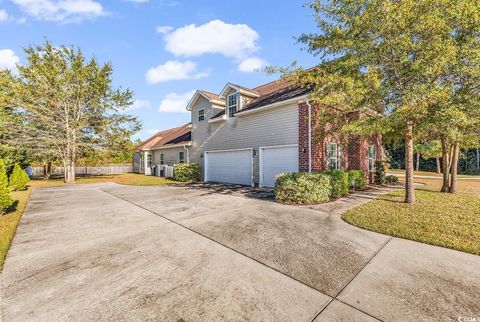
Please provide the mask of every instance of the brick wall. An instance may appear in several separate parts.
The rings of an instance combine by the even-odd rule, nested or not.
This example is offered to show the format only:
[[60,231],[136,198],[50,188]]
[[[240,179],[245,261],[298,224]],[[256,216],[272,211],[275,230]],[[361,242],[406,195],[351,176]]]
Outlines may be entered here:
[[[343,170],[358,169],[368,172],[368,145],[374,145],[376,149],[376,159],[379,160],[383,158],[383,152],[380,135],[375,135],[366,138],[358,136],[350,136],[348,139],[341,135],[332,135],[325,136],[321,134],[328,130],[328,124],[320,124],[317,115],[319,108],[316,104],[311,103],[312,107],[312,171],[323,171],[326,169],[327,143],[335,142],[343,145],[343,152],[342,166]],[[308,171],[308,105],[304,102],[299,104],[299,167],[300,171]],[[357,113],[351,113],[347,115],[349,121],[356,120],[362,116]],[[340,112],[331,111],[339,117],[343,117]]]

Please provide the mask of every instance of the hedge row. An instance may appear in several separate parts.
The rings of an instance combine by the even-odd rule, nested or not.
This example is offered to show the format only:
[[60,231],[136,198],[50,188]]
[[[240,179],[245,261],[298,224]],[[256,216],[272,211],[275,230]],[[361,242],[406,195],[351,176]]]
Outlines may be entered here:
[[359,170],[351,170],[348,172],[341,170],[331,170],[321,173],[284,173],[277,176],[275,187],[275,197],[277,201],[289,204],[311,204],[329,201],[331,198],[335,198],[347,195],[350,189],[355,190],[362,190],[366,188],[366,177],[364,172]]

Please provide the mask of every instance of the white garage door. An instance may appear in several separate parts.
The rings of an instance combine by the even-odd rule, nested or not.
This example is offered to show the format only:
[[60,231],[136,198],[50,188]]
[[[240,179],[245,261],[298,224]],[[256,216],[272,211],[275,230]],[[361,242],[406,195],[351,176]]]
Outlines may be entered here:
[[252,149],[244,149],[240,150],[216,151],[204,152],[205,168],[205,181],[222,182],[234,184],[248,185],[252,185]]
[[285,172],[298,172],[298,146],[293,146],[266,147],[260,148],[260,186],[265,187],[274,187],[275,183],[275,177],[279,174]]

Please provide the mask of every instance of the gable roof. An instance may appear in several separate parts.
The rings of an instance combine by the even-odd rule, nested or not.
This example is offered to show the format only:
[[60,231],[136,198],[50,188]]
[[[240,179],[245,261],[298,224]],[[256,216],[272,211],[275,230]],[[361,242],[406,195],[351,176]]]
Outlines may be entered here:
[[203,97],[209,101],[209,102],[221,107],[224,107],[225,103],[225,101],[216,94],[203,90],[197,90],[189,101],[186,107],[187,110],[190,111],[195,103],[199,97]]
[[234,84],[229,82],[225,86],[222,90],[219,95],[220,98],[224,99],[230,88],[242,94],[253,97],[259,97],[260,93],[246,87]]
[[189,144],[191,140],[191,130],[190,123],[178,127],[159,132],[154,135],[145,141],[140,145],[136,148],[136,152],[143,150],[153,150],[163,148],[167,148],[172,146]]

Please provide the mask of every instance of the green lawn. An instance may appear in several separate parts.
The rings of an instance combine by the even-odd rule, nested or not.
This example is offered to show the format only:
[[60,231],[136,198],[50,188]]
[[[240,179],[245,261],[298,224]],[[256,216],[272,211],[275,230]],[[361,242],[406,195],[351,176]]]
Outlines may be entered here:
[[[426,176],[441,177],[444,176],[440,173],[425,171],[414,171],[414,176]],[[403,169],[388,169],[387,172],[389,174],[405,174],[405,170]],[[480,178],[480,175],[475,175],[459,174],[458,177],[461,178],[469,178],[476,177]]]
[[[32,180],[28,189],[24,191],[11,192],[11,195],[16,202],[16,207],[6,214],[0,217],[0,272],[3,266],[7,252],[9,248],[17,227],[29,198],[32,188],[65,185],[62,179],[53,179],[51,180]],[[126,185],[147,186],[161,185],[178,183],[179,182],[159,177],[147,176],[136,174],[120,174],[122,175],[81,177],[77,179],[76,184],[83,184],[105,182],[113,182]]]
[[16,229],[24,210],[30,195],[31,189],[23,191],[11,192],[11,196],[16,202],[15,209],[12,211],[0,217],[0,272],[3,267],[4,261],[12,239],[15,233]]
[[413,205],[403,204],[404,191],[394,191],[379,199],[353,209],[343,214],[342,218],[347,222],[362,228],[389,235],[413,240],[439,246],[447,247],[474,254],[480,255],[480,180],[464,181],[459,181],[459,193],[453,195],[439,192],[442,180],[436,179],[419,179],[415,181],[424,182],[426,186],[416,189],[417,202]]

